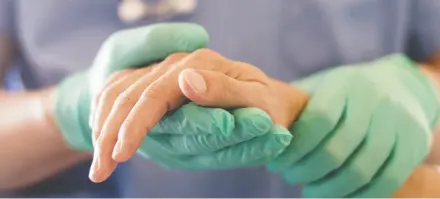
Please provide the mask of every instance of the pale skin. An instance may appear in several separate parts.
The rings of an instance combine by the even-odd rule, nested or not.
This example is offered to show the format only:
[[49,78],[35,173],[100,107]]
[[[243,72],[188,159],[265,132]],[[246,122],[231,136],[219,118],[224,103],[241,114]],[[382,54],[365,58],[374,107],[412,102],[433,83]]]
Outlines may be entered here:
[[[256,107],[266,111],[271,117],[275,123],[288,127],[295,119],[306,103],[308,96],[291,86],[265,76],[261,71],[251,65],[229,60],[212,51],[204,49],[190,55],[182,54],[176,54],[171,56],[163,62],[152,67],[136,70],[127,70],[116,75],[108,82],[107,89],[102,92],[106,95],[100,95],[96,97],[94,106],[95,114],[92,121],[95,144],[95,158],[91,170],[90,178],[96,182],[101,182],[107,178],[119,162],[123,162],[129,159],[136,151],[141,141],[146,134],[145,129],[151,129],[167,111],[178,107],[184,100],[188,99],[201,105],[229,108],[234,107]],[[407,182],[394,196],[399,197],[437,197],[440,193],[436,188],[440,179],[434,165],[424,164],[415,170]],[[428,72],[428,65],[422,65],[423,71],[430,76],[436,73]],[[152,111],[159,110],[157,114],[142,115]],[[207,68],[211,64],[216,66]],[[433,160],[433,154],[429,159]],[[110,94],[115,92],[120,94]],[[248,96],[253,96],[251,100]],[[150,118],[146,122],[145,118]]]

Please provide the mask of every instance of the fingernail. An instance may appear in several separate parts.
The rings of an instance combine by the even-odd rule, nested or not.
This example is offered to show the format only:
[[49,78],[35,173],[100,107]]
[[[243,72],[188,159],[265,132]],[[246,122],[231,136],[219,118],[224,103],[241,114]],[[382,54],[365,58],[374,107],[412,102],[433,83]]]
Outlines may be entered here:
[[205,92],[207,88],[205,80],[202,75],[193,70],[185,70],[183,73],[185,81],[186,81],[191,88],[195,93],[203,93]]

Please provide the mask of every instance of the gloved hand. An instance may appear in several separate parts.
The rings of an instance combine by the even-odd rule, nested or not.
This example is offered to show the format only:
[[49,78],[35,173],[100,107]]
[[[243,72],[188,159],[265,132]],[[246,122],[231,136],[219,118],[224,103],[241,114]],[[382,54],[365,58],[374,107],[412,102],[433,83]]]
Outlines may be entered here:
[[405,181],[416,167],[418,167],[429,153],[431,144],[431,134],[439,118],[440,108],[438,101],[438,96],[432,85],[422,73],[417,69],[417,65],[403,55],[392,55],[373,62],[350,66],[346,66],[320,73],[294,84],[310,93],[311,99],[299,119],[293,126],[292,130],[294,137],[288,148],[279,156],[269,164],[269,170],[281,172],[286,181],[293,184],[298,183],[304,184],[303,195],[307,197],[388,197],[395,192]]
[[[256,108],[243,108],[234,110],[229,113],[223,109],[203,108],[194,103],[189,103],[176,110],[171,116],[165,116],[146,137],[138,150],[139,154],[156,162],[165,167],[174,169],[195,170],[212,170],[233,169],[267,164],[272,159],[278,155],[287,147],[291,140],[292,136],[288,130],[281,126],[273,124],[269,116],[261,110]],[[199,125],[202,124],[209,124],[209,121],[219,121],[220,119],[221,123],[215,122],[216,127]],[[170,123],[179,125],[169,125]]]
[[[128,68],[147,66],[163,59],[170,54],[177,52],[190,52],[203,47],[207,44],[208,40],[207,32],[201,27],[195,24],[175,23],[168,24],[157,24],[144,27],[120,31],[110,36],[102,45],[90,69],[70,76],[61,82],[57,88],[54,96],[55,100],[54,116],[55,120],[67,142],[76,149],[83,150],[93,150],[89,120],[92,97],[96,95],[103,87],[110,75],[116,71],[122,70]],[[197,125],[214,125],[211,120]],[[171,123],[166,124],[172,126],[177,124]]]

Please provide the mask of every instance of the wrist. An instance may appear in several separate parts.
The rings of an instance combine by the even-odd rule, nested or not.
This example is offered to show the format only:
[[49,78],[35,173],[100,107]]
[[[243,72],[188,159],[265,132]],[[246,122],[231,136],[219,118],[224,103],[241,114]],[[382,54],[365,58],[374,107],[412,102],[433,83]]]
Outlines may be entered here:
[[63,143],[66,149],[65,153],[71,156],[69,159],[74,160],[87,160],[91,156],[87,153],[76,153],[69,145],[69,144],[62,135],[62,133],[56,122],[54,113],[55,107],[55,94],[56,88],[52,87],[42,90],[35,94],[38,102],[40,106],[42,122],[41,122],[45,130],[46,131],[41,131],[50,135],[54,142]]
[[46,126],[48,130],[47,132],[50,133],[60,135],[60,130],[56,124],[55,120],[54,119],[54,98],[55,88],[49,88],[39,92],[37,95],[38,100],[40,104],[41,110],[44,126]]

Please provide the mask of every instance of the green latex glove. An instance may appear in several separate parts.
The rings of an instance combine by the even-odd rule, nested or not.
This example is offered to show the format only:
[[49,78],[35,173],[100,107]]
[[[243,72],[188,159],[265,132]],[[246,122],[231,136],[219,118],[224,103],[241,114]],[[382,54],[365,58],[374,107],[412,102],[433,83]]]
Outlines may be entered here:
[[[252,108],[244,108],[235,110],[230,113],[222,109],[208,108],[202,108],[195,104],[191,103],[180,108],[170,116],[165,117],[148,135],[142,144],[138,152],[142,155],[166,167],[175,169],[196,170],[209,170],[230,169],[253,166],[264,165],[283,151],[289,144],[292,138],[291,133],[285,128],[280,126],[274,125],[268,115],[260,109]],[[214,127],[200,125],[212,120],[218,125]],[[168,124],[181,124],[172,126]],[[200,121],[200,123],[193,122]]]
[[352,66],[346,66],[320,73],[308,79],[295,83],[299,87],[304,89],[310,93],[311,99],[306,108],[292,128],[295,138],[287,149],[268,166],[270,170],[281,172],[288,183],[304,183],[303,196],[311,197],[387,197],[396,192],[416,167],[420,165],[429,152],[431,143],[431,134],[438,119],[440,111],[437,95],[432,85],[412,61],[402,55],[392,55],[376,61]]
[[[194,24],[180,23],[171,23],[167,24],[158,24],[132,29],[120,31],[110,36],[102,45],[90,69],[70,76],[63,80],[57,88],[55,95],[55,102],[54,117],[62,133],[66,140],[72,147],[82,150],[93,150],[91,135],[91,129],[88,123],[90,113],[91,99],[95,95],[102,89],[107,79],[113,72],[129,68],[147,66],[155,62],[162,60],[170,54],[177,52],[191,52],[205,46],[208,41],[208,34],[202,27]],[[199,124],[202,125],[213,125],[211,121],[204,120],[207,124]],[[171,126],[176,124],[167,124]]]

